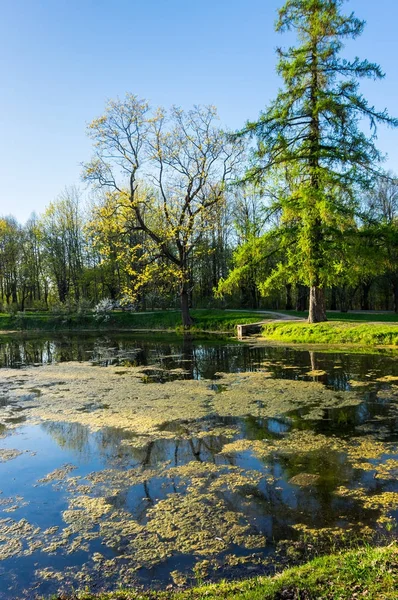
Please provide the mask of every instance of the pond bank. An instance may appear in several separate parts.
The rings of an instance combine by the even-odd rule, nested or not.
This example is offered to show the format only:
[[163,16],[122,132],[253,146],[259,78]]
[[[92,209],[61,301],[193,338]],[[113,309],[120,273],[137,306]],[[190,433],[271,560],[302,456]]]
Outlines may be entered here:
[[398,347],[398,324],[392,323],[366,323],[340,322],[340,321],[312,324],[304,322],[292,322],[272,322],[264,324],[261,335],[265,341],[275,341],[284,343],[311,344],[347,344],[363,346],[389,346]]
[[318,558],[302,566],[289,569],[273,577],[262,577],[236,582],[202,586],[183,591],[177,591],[146,593],[129,590],[96,595],[85,592],[71,598],[82,600],[200,600],[230,599],[235,600],[293,600],[299,598],[303,600],[329,600],[334,597],[343,600],[365,597],[371,600],[395,600],[398,595],[398,544],[392,544],[383,548],[367,548]]
[[[82,314],[70,313],[57,314],[46,312],[31,312],[11,314],[0,314],[0,335],[12,331],[97,331],[124,330],[137,331],[141,330],[152,331],[182,331],[181,312],[168,310],[155,312],[137,313],[115,311],[98,317],[91,313]],[[260,315],[254,311],[227,311],[215,309],[199,310],[190,311],[194,320],[194,324],[190,331],[194,333],[201,332],[234,332],[238,324],[257,322]],[[266,318],[267,314],[263,312],[262,316]]]
[[[269,319],[262,327],[262,339],[269,342],[296,344],[350,345],[354,347],[398,347],[398,322],[377,322],[383,315],[368,316],[376,322],[357,321],[358,316],[362,319],[364,315],[346,315],[347,321],[339,313],[338,318],[342,320],[316,324],[309,324],[303,320],[298,322],[294,312],[282,321],[271,320],[281,313],[267,313],[263,311],[207,309],[192,310],[194,324],[189,333],[196,335],[211,335],[212,333],[234,335],[239,325],[247,325]],[[143,313],[113,312],[98,318],[91,313],[83,314],[54,314],[46,312],[7,314],[0,314],[0,336],[13,335],[17,332],[87,332],[135,332],[184,333],[181,323],[181,311],[168,310]],[[388,315],[388,320],[391,321],[394,315]]]

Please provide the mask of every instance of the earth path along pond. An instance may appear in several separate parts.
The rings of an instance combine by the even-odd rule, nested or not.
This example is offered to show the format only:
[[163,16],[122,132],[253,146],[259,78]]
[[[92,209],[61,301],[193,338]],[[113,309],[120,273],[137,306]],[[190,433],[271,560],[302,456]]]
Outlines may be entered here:
[[0,599],[25,598],[89,586],[93,591],[133,585],[146,586],[182,585],[193,581],[266,573],[355,540],[386,540],[395,534],[398,502],[398,362],[394,354],[319,353],[280,347],[253,346],[221,340],[198,341],[171,337],[151,339],[113,335],[80,338],[76,336],[13,338],[0,343]]

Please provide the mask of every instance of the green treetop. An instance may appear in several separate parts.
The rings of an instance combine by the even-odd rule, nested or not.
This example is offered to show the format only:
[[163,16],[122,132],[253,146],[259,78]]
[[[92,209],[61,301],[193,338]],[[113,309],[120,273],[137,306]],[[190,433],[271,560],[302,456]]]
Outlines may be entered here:
[[[261,182],[275,170],[286,169],[297,183],[288,193],[279,199],[282,211],[281,226],[295,236],[295,244],[289,238],[283,265],[278,265],[278,272],[287,278],[310,286],[310,301],[309,322],[326,321],[324,295],[324,287],[334,280],[339,270],[336,260],[336,247],[344,237],[345,228],[352,229],[358,190],[369,185],[372,177],[378,171],[382,156],[375,145],[376,129],[379,122],[397,126],[398,120],[391,118],[386,111],[378,112],[359,92],[359,80],[365,78],[380,79],[384,76],[379,66],[366,60],[346,60],[340,56],[344,40],[358,37],[363,31],[364,23],[352,14],[345,15],[340,11],[345,0],[288,0],[279,12],[276,28],[279,32],[295,31],[299,44],[286,50],[278,49],[279,60],[277,69],[285,85],[257,122],[249,123],[241,133],[255,135],[257,142],[252,164],[246,176],[247,181]],[[363,131],[364,118],[369,121],[370,127],[368,134]]]

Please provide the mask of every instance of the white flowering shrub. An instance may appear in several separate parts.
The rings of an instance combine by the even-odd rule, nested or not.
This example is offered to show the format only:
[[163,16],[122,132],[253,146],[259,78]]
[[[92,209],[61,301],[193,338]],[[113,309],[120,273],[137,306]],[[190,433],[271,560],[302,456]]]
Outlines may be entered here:
[[114,307],[114,302],[108,298],[103,298],[94,308],[94,318],[97,320],[105,321],[110,318],[110,314]]

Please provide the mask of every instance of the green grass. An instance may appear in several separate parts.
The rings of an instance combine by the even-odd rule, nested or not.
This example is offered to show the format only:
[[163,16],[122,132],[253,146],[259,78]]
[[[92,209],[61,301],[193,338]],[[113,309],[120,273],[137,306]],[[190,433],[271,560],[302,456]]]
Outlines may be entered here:
[[[47,312],[31,312],[19,313],[14,316],[4,313],[0,313],[0,331],[21,330],[21,331],[88,330],[111,329],[129,329],[177,330],[182,329],[181,311],[160,311],[144,313],[115,312],[110,313],[108,320],[96,320],[93,314],[80,315],[76,314],[54,314]],[[218,310],[193,310],[194,325],[192,331],[216,331],[230,332],[234,331],[237,324],[251,323],[261,321],[265,317],[254,312],[230,311]]]
[[[370,322],[394,322],[398,323],[398,313],[369,312],[353,313],[333,312],[327,311],[327,317],[329,321]],[[282,310],[281,313],[288,315],[297,316],[306,319],[308,318],[308,312],[290,311],[286,311]]]
[[[59,331],[139,330],[182,331],[181,313],[177,310],[170,310],[142,313],[112,312],[106,320],[97,320],[93,314],[53,314],[49,312],[27,312],[14,315],[0,313],[0,331],[34,331],[38,332]],[[304,322],[291,321],[267,323],[263,329],[263,337],[267,340],[290,343],[321,344],[352,344],[364,346],[398,346],[398,326],[391,323],[361,323],[365,315],[342,314],[347,319],[312,325]],[[251,311],[226,311],[218,309],[192,310],[194,324],[191,330],[193,333],[210,332],[234,332],[238,324],[254,323],[267,319],[268,314]],[[396,319],[397,315],[377,315],[384,318]],[[340,313],[331,313],[333,317],[340,316]],[[371,315],[370,319],[375,320],[375,316]],[[300,314],[292,312],[288,314]]]
[[292,600],[350,600],[362,598],[369,600],[398,600],[398,544],[393,544],[383,548],[367,548],[318,558],[302,566],[291,568],[273,577],[259,577],[238,582],[225,582],[193,588],[183,591],[145,593],[132,590],[120,591],[112,593],[94,595],[87,592],[83,592],[74,597],[83,600],[147,600],[151,599],[174,600],[281,600],[285,598]]
[[314,324],[310,324],[303,322],[285,321],[287,322],[270,323],[263,326],[262,335],[265,339],[274,341],[292,343],[319,344],[355,344],[363,346],[370,346],[385,345],[398,346],[398,324],[387,324],[343,322],[339,321]]

